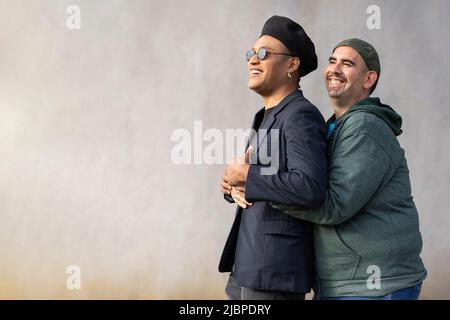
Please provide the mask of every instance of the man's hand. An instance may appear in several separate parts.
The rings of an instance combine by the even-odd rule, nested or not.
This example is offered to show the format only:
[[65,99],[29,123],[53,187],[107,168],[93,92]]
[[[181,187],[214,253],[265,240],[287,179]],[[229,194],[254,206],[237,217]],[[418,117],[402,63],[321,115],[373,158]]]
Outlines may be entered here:
[[230,186],[245,186],[249,169],[250,168],[249,161],[250,154],[252,149],[251,145],[247,150],[244,156],[236,158],[229,163],[225,169],[223,180]]
[[252,205],[252,203],[249,203],[245,198],[245,188],[243,187],[232,187],[231,191],[231,195],[234,201],[242,208],[246,209],[247,207]]
[[220,191],[226,195],[230,195],[231,193],[232,186],[229,184],[227,180],[225,180],[225,174],[222,176],[221,185]]

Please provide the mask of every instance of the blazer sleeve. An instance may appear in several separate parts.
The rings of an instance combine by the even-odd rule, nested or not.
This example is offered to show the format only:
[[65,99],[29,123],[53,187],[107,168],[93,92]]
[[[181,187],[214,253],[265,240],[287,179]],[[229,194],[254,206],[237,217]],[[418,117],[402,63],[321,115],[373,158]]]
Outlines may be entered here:
[[285,204],[293,204],[309,208],[319,207],[324,200],[327,180],[327,165],[326,144],[323,118],[318,110],[298,107],[296,111],[285,118],[282,128],[284,132],[280,134],[280,139],[284,137],[286,145],[286,164],[287,170],[282,171],[278,170],[273,174],[264,174],[263,165],[251,165],[248,174],[246,184],[246,198],[249,202],[264,201],[274,201]]

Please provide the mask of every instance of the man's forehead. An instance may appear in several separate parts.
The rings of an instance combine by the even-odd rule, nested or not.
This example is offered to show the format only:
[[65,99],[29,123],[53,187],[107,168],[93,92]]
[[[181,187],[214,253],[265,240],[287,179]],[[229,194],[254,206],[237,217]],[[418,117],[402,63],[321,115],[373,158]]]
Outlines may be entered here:
[[279,40],[271,36],[267,35],[262,35],[256,42],[254,46],[257,49],[263,47],[265,48],[274,50],[275,49],[285,49],[285,45]]
[[363,62],[362,58],[357,51],[352,48],[348,46],[343,46],[336,48],[330,57],[337,59],[349,59],[354,61],[355,62]]

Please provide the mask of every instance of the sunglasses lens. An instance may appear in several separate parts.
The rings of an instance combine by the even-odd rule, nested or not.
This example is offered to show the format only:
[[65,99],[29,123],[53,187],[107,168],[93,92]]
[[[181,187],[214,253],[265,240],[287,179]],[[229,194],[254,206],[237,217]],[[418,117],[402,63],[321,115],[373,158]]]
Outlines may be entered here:
[[247,61],[251,61],[249,60],[252,58],[255,53],[253,50],[248,50],[246,54],[246,57]]
[[267,54],[267,52],[265,48],[260,48],[257,54],[259,60],[264,60]]

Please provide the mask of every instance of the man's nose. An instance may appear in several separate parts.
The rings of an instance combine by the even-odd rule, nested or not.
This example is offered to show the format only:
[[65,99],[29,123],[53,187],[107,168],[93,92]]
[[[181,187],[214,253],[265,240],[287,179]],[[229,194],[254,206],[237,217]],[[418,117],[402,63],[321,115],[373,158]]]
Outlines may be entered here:
[[330,68],[329,71],[335,75],[337,75],[341,73],[341,68],[340,64],[336,64],[338,63],[331,65],[330,64]]
[[257,57],[257,54],[254,54],[249,61],[250,64],[253,65],[255,64],[259,64],[260,61],[259,60]]

